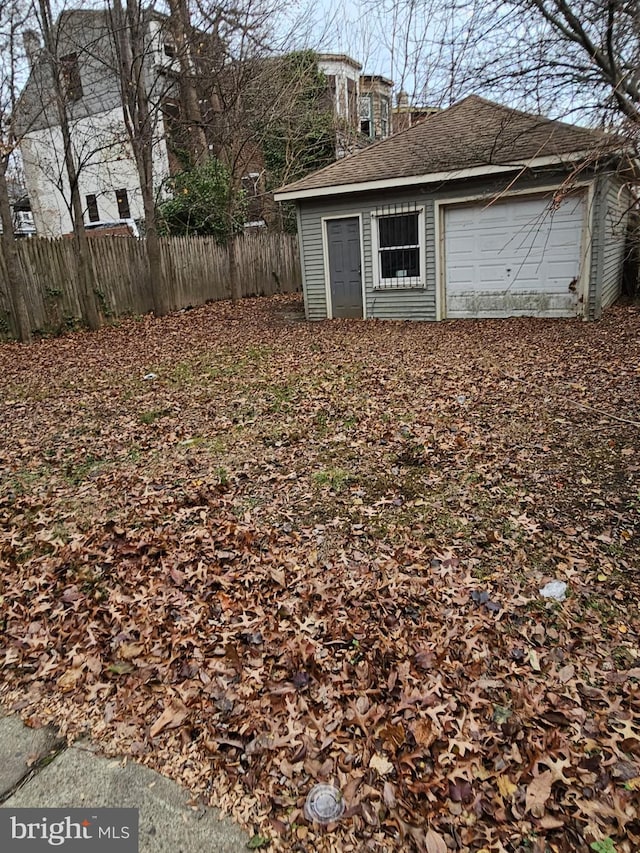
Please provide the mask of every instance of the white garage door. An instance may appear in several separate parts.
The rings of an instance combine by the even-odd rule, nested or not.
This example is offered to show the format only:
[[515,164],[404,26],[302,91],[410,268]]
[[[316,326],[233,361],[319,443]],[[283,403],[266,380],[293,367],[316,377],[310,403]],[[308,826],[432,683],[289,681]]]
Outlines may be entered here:
[[582,310],[578,300],[580,286],[579,279],[582,264],[581,249],[585,203],[583,194],[565,199],[556,211],[549,210],[549,198],[528,198],[498,202],[488,207],[483,204],[449,206],[445,207],[444,228],[446,315],[450,318],[524,316],[574,316]]

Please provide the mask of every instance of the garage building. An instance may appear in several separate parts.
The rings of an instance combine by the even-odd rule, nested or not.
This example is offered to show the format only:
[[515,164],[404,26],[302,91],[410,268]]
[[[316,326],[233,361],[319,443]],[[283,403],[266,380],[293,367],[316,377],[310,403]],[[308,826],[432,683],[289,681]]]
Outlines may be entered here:
[[296,203],[307,319],[358,318],[429,320],[523,316],[597,318],[620,294],[631,196],[620,139],[604,133],[517,111],[472,95],[419,124],[278,190],[275,200]]

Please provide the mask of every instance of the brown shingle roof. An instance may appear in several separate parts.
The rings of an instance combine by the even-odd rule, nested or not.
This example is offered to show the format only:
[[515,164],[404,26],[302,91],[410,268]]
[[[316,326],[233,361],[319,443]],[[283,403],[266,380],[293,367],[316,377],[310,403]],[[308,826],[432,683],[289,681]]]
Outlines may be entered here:
[[612,148],[618,140],[600,131],[587,129],[515,110],[473,95],[444,110],[431,115],[419,124],[330,165],[282,188],[276,192],[293,192],[448,172],[475,167],[503,165],[552,155],[556,156],[601,148]]

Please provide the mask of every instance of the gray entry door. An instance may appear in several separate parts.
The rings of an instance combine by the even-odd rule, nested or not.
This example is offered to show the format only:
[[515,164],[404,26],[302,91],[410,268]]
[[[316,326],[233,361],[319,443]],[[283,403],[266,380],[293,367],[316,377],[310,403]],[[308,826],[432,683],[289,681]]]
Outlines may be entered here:
[[333,318],[359,318],[363,317],[361,266],[360,227],[358,216],[327,221],[328,252],[332,314]]

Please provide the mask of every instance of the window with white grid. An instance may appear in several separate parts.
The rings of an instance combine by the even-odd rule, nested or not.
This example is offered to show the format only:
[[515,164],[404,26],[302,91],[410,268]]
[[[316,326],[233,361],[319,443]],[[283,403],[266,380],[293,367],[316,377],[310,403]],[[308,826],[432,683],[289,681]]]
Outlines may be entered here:
[[372,111],[372,100],[370,95],[362,95],[359,99],[360,132],[366,136],[371,137],[373,134]]
[[424,288],[424,267],[425,245],[424,208],[409,204],[382,207],[373,214],[372,233],[374,248],[374,288]]

